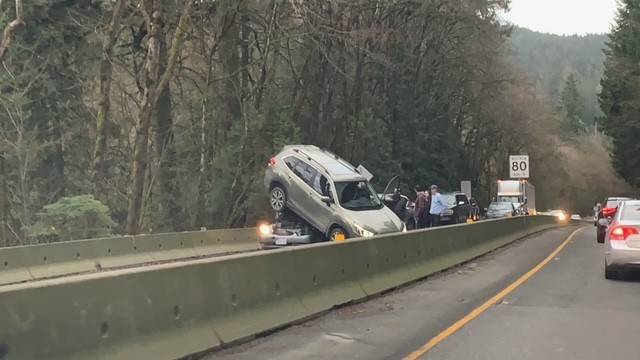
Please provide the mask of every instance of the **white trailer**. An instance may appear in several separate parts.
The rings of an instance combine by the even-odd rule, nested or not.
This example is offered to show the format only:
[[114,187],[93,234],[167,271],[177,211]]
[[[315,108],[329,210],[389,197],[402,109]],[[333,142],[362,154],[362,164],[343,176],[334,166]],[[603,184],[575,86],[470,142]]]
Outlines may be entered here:
[[497,202],[512,202],[516,208],[521,210],[524,214],[535,215],[536,213],[535,196],[535,187],[526,180],[498,180],[497,185]]

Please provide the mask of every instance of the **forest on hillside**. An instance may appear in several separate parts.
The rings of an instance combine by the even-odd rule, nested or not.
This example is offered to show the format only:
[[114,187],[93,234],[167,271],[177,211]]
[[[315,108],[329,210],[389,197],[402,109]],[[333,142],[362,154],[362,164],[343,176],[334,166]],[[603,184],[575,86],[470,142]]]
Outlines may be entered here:
[[533,85],[542,93],[555,102],[557,106],[561,106],[561,99],[568,77],[574,77],[579,98],[579,108],[585,127],[592,128],[598,117],[602,116],[598,101],[598,95],[600,91],[600,81],[604,72],[604,51],[606,47],[607,35],[598,34],[563,36],[536,32],[523,28],[515,27],[510,38],[510,43],[513,49],[513,62],[515,66],[523,70]]
[[542,94],[511,61],[510,28],[500,23],[498,14],[508,6],[508,0],[150,0],[42,0],[26,1],[0,1],[0,24],[6,31],[0,50],[0,241],[10,244],[84,237],[252,225],[268,213],[262,181],[267,160],[285,144],[308,143],[328,148],[357,165],[362,163],[374,174],[377,187],[398,173],[408,185],[438,183],[442,188],[457,189],[461,180],[472,180],[474,193],[482,205],[489,202],[497,179],[508,177],[507,155],[529,154],[540,208],[560,207],[587,212],[598,198],[627,189],[611,168],[607,139],[575,128],[576,91],[567,91],[561,102]]

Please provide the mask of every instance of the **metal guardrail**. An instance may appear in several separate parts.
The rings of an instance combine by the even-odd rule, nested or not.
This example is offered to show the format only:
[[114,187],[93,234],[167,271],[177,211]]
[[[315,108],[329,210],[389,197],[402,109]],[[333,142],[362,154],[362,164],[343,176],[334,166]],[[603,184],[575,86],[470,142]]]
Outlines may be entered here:
[[480,222],[336,243],[324,243],[270,251],[240,254],[182,263],[175,263],[54,279],[0,287],[0,359],[44,358],[49,359],[172,359],[203,351],[300,320],[344,303],[370,296],[470,260],[532,233],[557,226],[555,217],[535,216]]
[[256,228],[247,229],[227,229],[119,237],[71,241],[34,245],[0,248],[0,285],[29,281],[80,273],[101,271],[101,270],[180,259],[184,259],[255,250],[260,248]]

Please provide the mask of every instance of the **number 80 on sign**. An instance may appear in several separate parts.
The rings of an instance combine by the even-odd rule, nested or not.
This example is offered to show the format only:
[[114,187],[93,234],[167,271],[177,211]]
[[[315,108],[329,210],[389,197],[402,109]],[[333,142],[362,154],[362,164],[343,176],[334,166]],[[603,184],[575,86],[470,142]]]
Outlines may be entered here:
[[529,178],[529,155],[509,155],[509,160],[510,178]]

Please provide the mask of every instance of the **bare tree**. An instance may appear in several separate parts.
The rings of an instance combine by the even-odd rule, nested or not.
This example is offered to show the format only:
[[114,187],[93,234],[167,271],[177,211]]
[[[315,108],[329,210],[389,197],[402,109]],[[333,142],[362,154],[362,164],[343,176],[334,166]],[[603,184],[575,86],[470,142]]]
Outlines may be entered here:
[[149,158],[148,151],[150,126],[160,96],[171,79],[180,53],[195,0],[187,0],[172,39],[165,70],[161,74],[161,37],[166,35],[163,26],[161,0],[143,0],[139,3],[147,26],[147,55],[144,66],[143,93],[140,112],[136,124],[135,149],[132,165],[131,184],[131,192],[129,196],[126,230],[127,234],[137,234],[140,230],[141,215],[143,204],[145,176]]
[[96,198],[103,199],[106,194],[103,188],[104,180],[107,175],[107,164],[106,164],[108,153],[108,132],[111,114],[111,88],[113,68],[113,64],[112,59],[114,46],[117,40],[117,36],[121,27],[121,20],[123,16],[123,10],[126,6],[127,0],[118,0],[113,9],[111,20],[105,32],[102,44],[102,57],[100,62],[99,75],[99,91],[98,110],[96,122],[96,139],[95,143],[92,168],[93,176],[94,194]]
[[9,48],[13,38],[14,34],[17,29],[26,25],[23,19],[23,9],[22,0],[15,0],[15,4],[16,18],[7,25],[4,30],[2,39],[0,43],[0,61],[3,61]]

